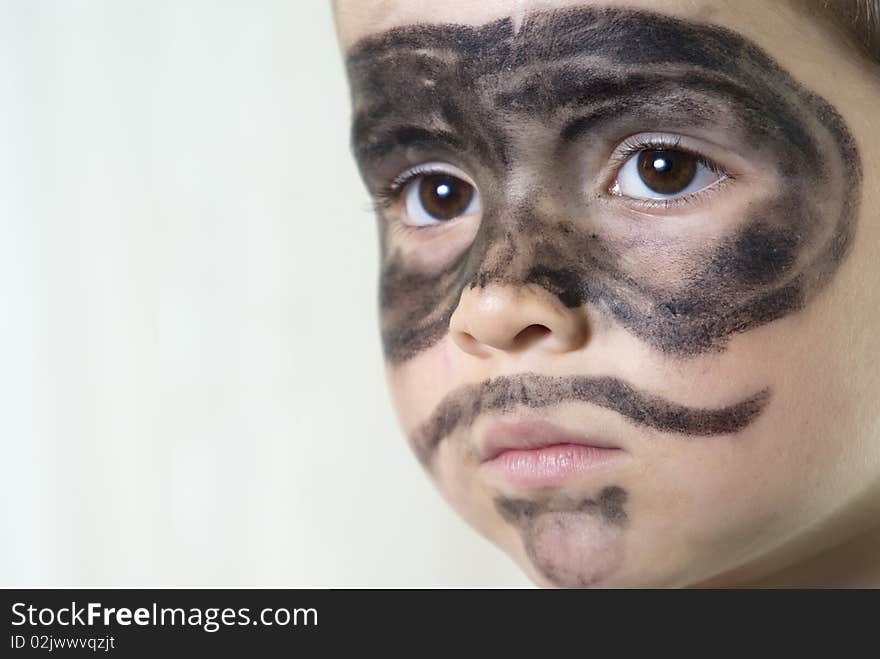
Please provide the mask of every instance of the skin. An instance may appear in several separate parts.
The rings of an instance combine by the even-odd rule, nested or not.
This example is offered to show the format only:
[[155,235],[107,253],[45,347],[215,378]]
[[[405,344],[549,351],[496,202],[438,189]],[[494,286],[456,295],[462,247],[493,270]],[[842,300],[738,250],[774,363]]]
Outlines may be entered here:
[[[876,187],[880,149],[872,128],[872,109],[880,102],[879,73],[821,24],[785,4],[706,2],[569,3],[563,2],[338,2],[335,15],[352,91],[352,147],[368,190],[377,198],[382,329],[388,380],[398,417],[417,457],[452,506],[544,586],[880,585],[880,459],[878,351],[873,331],[880,325],[880,278],[873,247],[880,241]],[[544,419],[622,448],[622,459],[538,492],[484,477],[479,452],[490,422],[501,419]],[[684,203],[657,204],[613,192],[622,179],[620,146],[635,134],[660,134],[720,165],[725,176]],[[478,190],[479,210],[430,227],[406,227],[408,205],[386,189],[402,171],[425,162],[449,163]]]

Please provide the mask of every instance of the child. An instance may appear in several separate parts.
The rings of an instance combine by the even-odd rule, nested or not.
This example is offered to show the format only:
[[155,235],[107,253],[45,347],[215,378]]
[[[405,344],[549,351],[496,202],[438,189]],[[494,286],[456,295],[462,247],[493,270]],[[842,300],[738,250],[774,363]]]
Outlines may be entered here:
[[417,458],[453,507],[543,586],[580,587],[783,585],[787,586],[880,586],[880,263],[880,149],[876,121],[880,92],[877,2],[840,2],[838,15],[818,4],[715,1],[610,2],[359,2],[340,0],[335,7],[339,37],[345,53],[353,106],[352,149],[376,206],[381,262],[380,303],[388,379],[398,416]]

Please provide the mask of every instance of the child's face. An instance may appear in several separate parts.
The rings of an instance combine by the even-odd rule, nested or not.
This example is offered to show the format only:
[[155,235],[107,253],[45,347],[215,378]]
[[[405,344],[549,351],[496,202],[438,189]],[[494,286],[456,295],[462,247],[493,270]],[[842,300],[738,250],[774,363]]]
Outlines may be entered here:
[[409,2],[341,2],[336,13],[348,65],[353,103],[352,145],[366,183],[376,200],[381,263],[380,299],[388,378],[398,415],[416,455],[449,502],[477,529],[505,550],[540,584],[570,586],[687,585],[759,580],[863,531],[880,493],[878,322],[878,147],[874,111],[880,104],[877,81],[847,49],[786,5],[688,1],[627,4],[527,2]]

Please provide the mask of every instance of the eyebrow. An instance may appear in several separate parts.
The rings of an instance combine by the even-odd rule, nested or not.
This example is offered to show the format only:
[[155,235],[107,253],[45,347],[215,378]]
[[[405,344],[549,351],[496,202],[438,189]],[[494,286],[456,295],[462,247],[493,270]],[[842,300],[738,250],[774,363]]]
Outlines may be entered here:
[[[621,76],[596,75],[594,67],[577,69],[585,74],[577,80],[571,80],[572,72],[568,69],[562,82],[553,79],[552,72],[539,78],[539,87],[525,85],[503,94],[496,101],[498,105],[534,118],[545,118],[562,109],[578,110],[578,117],[563,124],[559,135],[564,142],[569,142],[604,123],[608,123],[627,115],[645,115],[686,118],[688,123],[712,123],[714,114],[716,122],[719,101],[743,125],[754,123],[753,109],[762,103],[747,87],[716,73],[702,70],[689,70],[671,73],[662,72],[636,72]],[[810,150],[813,143],[803,130],[779,126],[791,142],[801,149]]]
[[[735,33],[724,28],[687,22],[671,17],[639,11],[610,12],[600,8],[577,8],[530,15],[516,34],[509,18],[476,27],[456,25],[416,25],[397,28],[362,39],[350,49],[347,60],[352,97],[359,100],[352,137],[352,151],[365,163],[411,141],[461,148],[471,141],[474,126],[458,125],[458,120],[479,105],[486,118],[502,113],[521,118],[545,118],[563,107],[582,110],[581,116],[559,128],[562,142],[577,138],[595,125],[638,112],[660,114],[645,101],[649,94],[656,105],[691,101],[685,118],[710,122],[719,113],[710,111],[715,104],[753,135],[773,138],[816,157],[815,144],[781,91],[773,88],[776,77],[785,75]],[[404,140],[387,126],[396,123],[413,128],[441,105],[458,109],[446,122],[465,136],[459,139],[451,130],[442,135],[413,132]],[[707,108],[700,117],[695,111],[700,100]],[[427,90],[417,84],[435,76]]]
[[355,123],[352,131],[351,142],[351,147],[357,159],[367,162],[372,162],[380,159],[396,149],[402,149],[418,146],[430,147],[439,145],[455,150],[464,149],[464,143],[454,132],[408,124],[394,126],[377,129],[371,126],[367,121]]
[[[713,119],[712,104],[727,110],[743,129],[761,135],[772,129],[793,147],[815,157],[815,144],[800,122],[792,119],[775,101],[764,98],[740,83],[711,71],[689,69],[673,73],[639,72],[613,76],[597,72],[594,66],[577,68],[582,77],[572,81],[572,70],[567,70],[562,81],[555,79],[552,71],[537,75],[537,84],[526,84],[494,95],[494,106],[519,118],[546,119],[561,109],[579,111],[576,118],[565,121],[558,133],[562,142],[570,142],[602,124],[612,122],[628,115],[679,116],[691,123],[711,123]],[[354,155],[367,163],[380,159],[395,149],[413,146],[441,146],[456,150],[464,149],[466,142],[453,131],[415,125],[426,117],[421,113],[402,108],[377,116],[373,113],[358,116],[353,124],[351,144]],[[771,103],[776,106],[777,115],[762,109]],[[457,117],[452,116],[448,119],[454,130]]]

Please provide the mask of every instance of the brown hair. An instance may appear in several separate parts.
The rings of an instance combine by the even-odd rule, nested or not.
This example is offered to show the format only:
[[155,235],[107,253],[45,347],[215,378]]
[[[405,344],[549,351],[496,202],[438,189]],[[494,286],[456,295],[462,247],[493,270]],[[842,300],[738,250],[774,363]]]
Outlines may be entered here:
[[[807,5],[817,14],[838,27],[853,44],[857,48],[875,64],[880,64],[880,0],[808,0]],[[794,2],[796,7],[803,8],[803,3]]]

